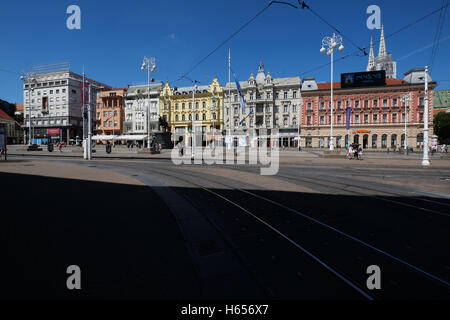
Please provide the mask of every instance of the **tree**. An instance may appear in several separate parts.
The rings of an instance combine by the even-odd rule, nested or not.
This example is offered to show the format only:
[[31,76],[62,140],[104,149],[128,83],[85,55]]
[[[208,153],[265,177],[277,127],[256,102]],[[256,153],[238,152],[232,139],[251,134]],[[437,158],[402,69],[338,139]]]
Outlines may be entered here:
[[434,132],[438,137],[439,142],[442,144],[442,143],[449,144],[450,142],[450,112],[441,111],[434,116]]

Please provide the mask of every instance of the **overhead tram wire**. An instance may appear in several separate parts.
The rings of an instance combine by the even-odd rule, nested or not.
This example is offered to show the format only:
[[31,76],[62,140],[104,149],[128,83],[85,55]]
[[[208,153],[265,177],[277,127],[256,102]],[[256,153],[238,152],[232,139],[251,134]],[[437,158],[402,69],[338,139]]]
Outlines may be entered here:
[[[449,0],[446,4],[435,10],[423,16],[404,26],[400,28],[394,32],[387,35],[385,38],[386,39],[390,38],[399,33],[415,25],[429,17],[443,10],[449,6],[450,6],[450,2]],[[318,70],[327,66],[331,64],[331,62],[330,62],[323,64],[306,71],[300,74],[302,76],[316,70]],[[334,60],[333,59],[333,63],[340,61],[351,56],[360,56],[358,51],[354,51],[354,52],[343,56]],[[380,40],[376,41],[374,41],[374,45],[380,44]]]
[[366,47],[362,48],[359,46],[348,37],[344,34],[335,26],[330,23],[324,18],[321,16],[308,5],[303,1],[298,0],[299,5],[300,4],[302,9],[307,9],[313,14],[317,17],[332,29],[339,34],[351,44],[364,54],[364,56],[367,56]]
[[190,69],[176,80],[175,82],[177,82],[183,79],[184,78],[193,71],[201,64],[206,60],[224,45],[239,33],[246,27],[262,14],[274,3],[280,3],[277,1],[270,1],[267,5],[248,21],[228,37],[224,40],[215,48],[209,53]]
[[448,7],[450,0],[446,0],[448,1],[443,0],[442,4],[444,5],[446,1],[447,3],[447,7],[443,10],[440,13],[437,29],[434,40],[431,56],[429,65],[430,67],[430,71],[432,70],[437,53],[439,46],[443,28]]

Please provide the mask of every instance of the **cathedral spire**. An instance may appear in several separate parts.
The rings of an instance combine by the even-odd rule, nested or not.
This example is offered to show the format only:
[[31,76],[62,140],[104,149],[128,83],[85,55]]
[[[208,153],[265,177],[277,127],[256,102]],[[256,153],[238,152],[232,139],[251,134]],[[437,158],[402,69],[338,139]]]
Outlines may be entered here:
[[384,27],[382,24],[381,36],[380,43],[379,52],[378,56],[381,57],[385,56],[387,52],[386,51],[386,47],[384,35]]
[[371,36],[370,52],[369,56],[369,60],[367,68],[366,72],[367,71],[371,71],[375,70],[375,61],[373,45],[373,40]]

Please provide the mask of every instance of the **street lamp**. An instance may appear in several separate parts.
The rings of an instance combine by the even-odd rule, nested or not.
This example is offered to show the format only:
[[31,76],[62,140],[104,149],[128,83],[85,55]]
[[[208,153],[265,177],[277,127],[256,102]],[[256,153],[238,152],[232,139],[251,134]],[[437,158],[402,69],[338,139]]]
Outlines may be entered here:
[[424,74],[425,90],[424,95],[425,93],[424,102],[424,127],[423,132],[424,130],[423,137],[423,155],[422,166],[430,166],[430,164],[428,152],[428,130],[429,132],[428,125],[428,66],[425,66]]
[[404,105],[405,109],[404,114],[404,138],[404,147],[406,155],[408,153],[407,148],[407,103],[411,101],[412,101],[411,94],[406,94],[402,96],[401,101]]
[[20,79],[21,80],[28,85],[28,97],[29,117],[29,146],[33,145],[32,144],[32,130],[31,123],[32,111],[31,100],[31,96],[30,92],[35,90],[33,89],[35,88],[31,88],[31,84],[33,84],[37,83],[37,81],[34,77],[34,73],[29,72],[21,76]]
[[150,73],[154,73],[155,72],[157,67],[156,66],[155,59],[156,58],[152,57],[149,58],[145,56],[142,63],[141,70],[143,71],[147,70],[148,72],[148,120],[148,139],[147,148],[150,148],[151,132],[151,118],[150,97]]
[[333,33],[333,37],[327,37],[323,38],[322,42],[322,46],[319,53],[323,54],[327,51],[327,55],[331,57],[331,113],[330,142],[330,150],[334,150],[333,121],[334,123],[333,114],[334,105],[333,96],[333,53],[336,48],[341,52],[345,49],[342,43],[342,37]]

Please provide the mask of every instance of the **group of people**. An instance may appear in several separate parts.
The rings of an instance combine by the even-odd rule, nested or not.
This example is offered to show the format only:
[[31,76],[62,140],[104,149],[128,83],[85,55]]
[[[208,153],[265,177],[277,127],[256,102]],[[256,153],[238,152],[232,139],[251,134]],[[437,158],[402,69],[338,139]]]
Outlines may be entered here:
[[354,159],[363,160],[363,151],[361,147],[356,145],[350,145],[348,149],[347,155],[347,159]]

